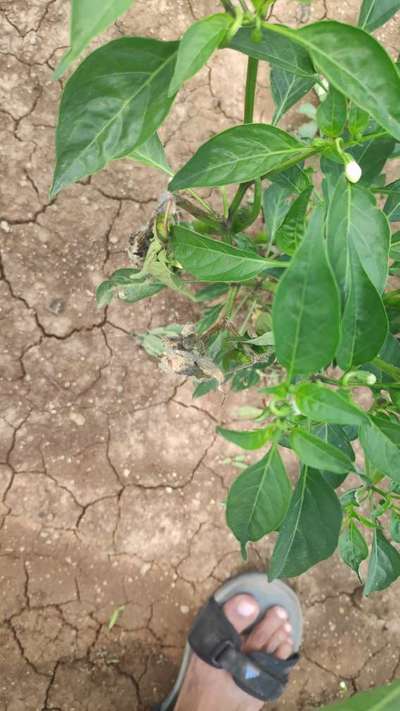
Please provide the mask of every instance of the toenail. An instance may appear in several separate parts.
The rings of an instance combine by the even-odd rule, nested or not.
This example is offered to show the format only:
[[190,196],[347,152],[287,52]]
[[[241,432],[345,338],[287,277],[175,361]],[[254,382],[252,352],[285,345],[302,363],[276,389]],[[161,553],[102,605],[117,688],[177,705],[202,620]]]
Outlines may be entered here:
[[279,618],[283,620],[287,620],[288,619],[288,615],[285,609],[277,607],[276,609],[276,613]]
[[238,614],[242,616],[243,617],[249,617],[253,615],[257,610],[257,606],[255,602],[244,600],[243,600],[238,603],[236,610],[237,609]]
[[287,633],[291,633],[292,631],[292,625],[289,623],[285,623],[284,625],[284,629]]

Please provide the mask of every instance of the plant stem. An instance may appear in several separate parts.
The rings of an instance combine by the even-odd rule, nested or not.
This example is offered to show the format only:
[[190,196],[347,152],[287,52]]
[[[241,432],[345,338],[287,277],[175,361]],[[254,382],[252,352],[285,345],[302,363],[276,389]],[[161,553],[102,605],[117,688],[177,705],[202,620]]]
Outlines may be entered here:
[[253,313],[255,307],[257,303],[257,299],[255,297],[252,302],[249,309],[247,314],[239,330],[239,334],[242,336],[245,333],[247,325]]
[[233,5],[230,0],[221,0],[221,4],[222,4],[226,12],[230,14],[234,17],[236,16],[235,9]]
[[[255,98],[257,77],[259,61],[252,57],[248,57],[245,95],[244,114],[244,123],[252,123],[254,114]],[[234,215],[240,206],[242,200],[247,190],[251,186],[252,181],[240,184],[229,209],[229,222],[231,223]]]
[[237,294],[238,294],[239,288],[238,286],[234,286],[229,289],[228,293],[227,300],[223,314],[226,318],[230,319],[231,318],[234,305]]
[[253,122],[255,99],[256,86],[259,61],[252,57],[248,57],[245,95],[244,118],[244,123],[249,123]]

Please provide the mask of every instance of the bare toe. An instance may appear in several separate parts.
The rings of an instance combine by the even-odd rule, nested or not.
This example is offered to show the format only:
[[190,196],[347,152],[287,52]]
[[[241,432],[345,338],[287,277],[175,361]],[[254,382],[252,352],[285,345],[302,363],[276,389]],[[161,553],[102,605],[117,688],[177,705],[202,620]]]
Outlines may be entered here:
[[291,641],[286,641],[279,646],[275,653],[275,656],[280,659],[285,660],[287,659],[292,655],[293,651],[293,645]]
[[247,639],[245,645],[245,650],[249,652],[250,651],[262,650],[266,648],[268,643],[275,633],[281,628],[283,624],[287,624],[288,619],[288,615],[285,609],[280,607],[274,607],[269,609],[263,620],[256,626]]
[[243,594],[231,598],[224,606],[224,613],[228,619],[238,632],[242,632],[255,622],[259,613],[259,606],[255,599],[251,595]]
[[289,623],[285,623],[279,627],[269,639],[265,647],[266,651],[271,654],[276,652],[281,645],[285,643],[291,643],[291,638],[292,628]]

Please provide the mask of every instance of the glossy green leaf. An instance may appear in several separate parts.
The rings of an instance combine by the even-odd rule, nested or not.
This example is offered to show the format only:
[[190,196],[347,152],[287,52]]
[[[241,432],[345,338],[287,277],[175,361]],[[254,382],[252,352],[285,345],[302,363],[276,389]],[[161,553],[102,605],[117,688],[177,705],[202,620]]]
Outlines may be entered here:
[[295,253],[303,238],[305,230],[307,209],[313,189],[314,188],[310,187],[300,194],[290,207],[288,212],[278,230],[275,237],[275,241],[280,250],[291,256]]
[[400,450],[392,440],[380,429],[375,422],[371,421],[362,425],[360,432],[360,442],[366,456],[376,470],[397,482],[400,482]]
[[281,263],[271,260],[267,260],[255,253],[237,249],[225,243],[206,237],[187,228],[178,225],[174,228],[172,243],[175,256],[184,269],[192,274],[201,281],[238,282],[249,280],[268,268],[279,267]]
[[348,113],[348,127],[351,135],[355,137],[361,136],[367,128],[370,120],[369,114],[361,109],[357,106],[351,103],[350,109]]
[[286,514],[290,500],[291,488],[284,466],[276,447],[272,447],[263,459],[247,468],[235,481],[228,494],[226,515],[228,525],[241,544],[243,551],[249,541],[257,541],[269,532],[278,530]]
[[[351,462],[354,462],[355,458],[355,454],[344,429],[340,425],[327,424],[326,423],[312,427],[312,433],[324,441],[332,445],[342,451]],[[338,474],[328,470],[321,468],[320,471],[326,482],[330,484],[334,489],[341,485],[346,478],[349,470],[344,474]]]
[[345,96],[331,85],[325,100],[319,106],[317,112],[317,120],[318,126],[322,133],[329,137],[336,137],[341,136],[345,126],[347,117],[347,104]]
[[315,77],[302,77],[287,71],[277,66],[273,66],[270,75],[271,90],[275,106],[275,110],[273,118],[273,125],[278,124],[283,115],[312,89],[315,83]]
[[385,187],[386,194],[388,194],[388,196],[384,207],[384,211],[388,218],[391,222],[395,222],[400,221],[400,179],[399,179]]
[[173,100],[167,93],[174,68],[179,44],[175,42],[164,42],[147,38],[131,38],[127,37],[112,41],[92,53],[78,68],[67,83],[61,102],[56,137],[56,165],[51,194],[52,198],[64,187],[98,171],[114,158],[123,157],[144,143],[157,129],[167,115]]
[[70,65],[80,54],[90,42],[95,37],[106,30],[110,25],[132,5],[134,0],[103,0],[100,2],[97,0],[71,0],[70,43],[70,47],[61,59],[56,69],[53,74],[53,79],[59,79]]
[[349,152],[360,166],[362,170],[362,177],[359,185],[370,185],[375,183],[390,156],[396,142],[389,136],[376,139],[371,139],[349,149]]
[[374,537],[368,569],[368,573],[363,595],[367,596],[373,592],[379,591],[388,588],[400,575],[400,554],[397,549],[388,542],[380,528],[377,528],[374,533]]
[[389,685],[359,693],[343,701],[327,706],[323,707],[324,711],[397,711],[400,706],[400,680]]
[[170,97],[175,95],[186,81],[193,76],[204,66],[213,53],[222,43],[232,23],[232,19],[228,14],[218,13],[201,19],[190,26],[181,39],[174,75],[171,81],[169,92]]
[[169,187],[170,191],[180,190],[196,186],[200,187],[228,185],[233,183],[250,181],[265,175],[274,170],[282,170],[289,166],[302,160],[316,151],[313,147],[306,146],[282,130],[270,125],[255,123],[235,126],[218,134],[202,145],[191,159],[177,173],[171,182]]
[[367,414],[348,398],[345,394],[316,383],[300,383],[296,388],[294,395],[295,403],[302,414],[315,421],[341,425],[359,426],[369,421]]
[[336,356],[340,367],[345,369],[365,363],[377,355],[386,337],[388,326],[384,308],[379,292],[383,291],[387,278],[390,232],[385,215],[377,208],[373,195],[363,187],[351,185],[343,175],[337,182],[336,188],[331,195],[327,220],[327,238],[329,258],[342,296],[343,313],[341,327],[341,338]]
[[368,559],[368,546],[363,536],[352,519],[349,524],[342,532],[339,538],[339,553],[344,563],[353,569],[362,583],[359,573],[359,568],[363,560]]
[[327,237],[329,258],[342,294],[345,295],[351,286],[351,260],[350,247],[353,246],[367,276],[377,290],[382,293],[386,283],[388,271],[388,261],[390,242],[390,229],[385,216],[378,208],[373,194],[366,189],[358,185],[351,185],[343,175],[338,181],[330,201],[327,222]]
[[269,173],[268,179],[274,184],[276,184],[288,189],[292,193],[301,193],[312,185],[307,171],[303,167],[304,163],[300,163],[282,171]]
[[137,148],[126,155],[127,158],[130,158],[138,162],[143,165],[155,168],[161,170],[169,175],[174,175],[168,163],[163,146],[156,132],[147,141]]
[[344,370],[366,363],[376,356],[385,340],[388,330],[388,321],[381,297],[369,279],[362,266],[354,247],[350,245],[348,252],[349,256],[348,271],[348,281],[346,287],[346,293],[341,325],[341,334],[336,359],[340,367]]
[[286,273],[280,281],[273,304],[272,316],[277,358],[287,369],[290,377],[297,373],[304,374],[314,372],[327,365],[333,358],[338,344],[340,307],[337,287],[327,257],[323,234],[322,210],[317,210],[313,216],[305,236]]
[[319,470],[327,470],[339,474],[347,473],[353,469],[353,462],[345,453],[335,446],[304,430],[297,428],[291,434],[290,440],[292,448],[296,453],[303,464]]
[[396,446],[400,448],[400,422],[396,419],[390,419],[386,417],[380,416],[371,416],[371,420]]
[[288,188],[278,184],[272,184],[263,192],[263,212],[269,240],[273,241],[276,233],[283,221],[290,207],[290,196],[292,191]]
[[273,25],[273,31],[298,43],[308,51],[317,70],[325,76],[334,87],[362,109],[366,111],[383,127],[398,140],[400,140],[400,103],[398,99],[400,91],[400,74],[386,51],[374,38],[358,28],[345,24],[330,20],[310,24],[298,30],[293,30],[280,25]]
[[298,76],[317,79],[315,71],[307,51],[300,47],[289,38],[278,35],[266,27],[262,28],[261,33],[261,41],[254,41],[252,28],[248,27],[242,27],[234,36],[229,45],[233,49],[235,49],[249,56],[265,61],[290,73]]
[[291,500],[288,512],[281,526],[277,543],[274,550],[268,575],[270,580],[277,578],[297,576],[304,572],[320,561],[329,557],[336,550],[342,519],[342,512],[340,503],[332,487],[328,485],[318,471],[304,467],[301,474]]
[[400,0],[363,0],[363,2],[360,10],[359,23],[358,21],[359,26],[368,31],[372,32],[385,23],[400,9]]
[[261,448],[272,438],[273,430],[270,426],[256,430],[248,431],[237,431],[228,429],[221,427],[217,427],[217,432],[227,440],[237,445],[243,449],[251,451]]

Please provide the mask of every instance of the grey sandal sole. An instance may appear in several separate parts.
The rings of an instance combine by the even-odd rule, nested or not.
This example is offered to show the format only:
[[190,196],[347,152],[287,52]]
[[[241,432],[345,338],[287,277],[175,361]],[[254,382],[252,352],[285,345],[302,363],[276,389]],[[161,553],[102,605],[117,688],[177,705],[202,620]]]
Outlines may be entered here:
[[[255,572],[241,574],[227,581],[214,594],[214,598],[221,606],[234,596],[241,594],[248,594],[254,597],[260,608],[260,613],[253,626],[257,624],[265,615],[268,609],[275,606],[280,606],[286,609],[293,630],[292,635],[295,654],[299,651],[302,642],[303,618],[299,601],[296,595],[286,584],[279,580],[268,582],[266,574]],[[159,705],[154,707],[153,711],[172,711],[174,707],[185,678],[191,660],[192,650],[187,642],[183,655],[180,669],[174,686],[167,698]]]

